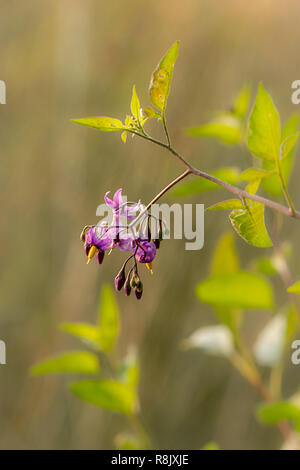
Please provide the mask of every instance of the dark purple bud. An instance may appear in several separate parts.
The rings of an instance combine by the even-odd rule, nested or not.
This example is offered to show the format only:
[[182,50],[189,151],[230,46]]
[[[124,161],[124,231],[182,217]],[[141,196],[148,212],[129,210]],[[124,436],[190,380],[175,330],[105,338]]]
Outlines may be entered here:
[[103,263],[105,252],[101,250],[99,250],[97,254],[97,260],[99,265],[101,265]]
[[125,274],[125,266],[123,266],[115,278],[115,287],[117,291],[120,291],[123,287],[126,279]]
[[126,280],[124,286],[124,291],[126,296],[129,296],[131,292],[131,280],[133,276],[132,275],[132,270],[130,270],[126,278]]
[[143,291],[141,289],[141,291],[136,288],[135,288],[134,292],[135,292],[136,297],[138,300],[141,299]]
[[158,250],[160,247],[160,240],[159,239],[155,239],[154,242],[155,245]]

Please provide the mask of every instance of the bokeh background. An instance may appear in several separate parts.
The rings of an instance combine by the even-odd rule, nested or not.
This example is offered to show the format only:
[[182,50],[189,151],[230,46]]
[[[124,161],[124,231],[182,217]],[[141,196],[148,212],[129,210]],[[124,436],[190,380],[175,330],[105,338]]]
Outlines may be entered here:
[[[198,167],[209,172],[219,166],[234,165],[247,169],[247,156],[239,149],[223,147],[216,142],[187,138],[183,127],[204,123],[215,109],[227,108],[245,81],[253,82],[254,90],[261,79],[273,96],[284,118],[298,109],[291,102],[291,81],[299,79],[300,61],[299,1],[295,0],[218,1],[214,0],[160,1],[46,0],[0,1],[0,78],[7,84],[7,104],[0,106],[1,169],[0,174],[1,207],[0,336],[7,344],[7,366],[0,366],[0,449],[112,448],[114,434],[129,427],[123,418],[81,402],[68,391],[66,377],[29,378],[28,368],[46,356],[78,345],[77,341],[56,330],[61,321],[95,321],[101,284],[112,281],[122,261],[116,253],[100,268],[93,262],[87,268],[79,238],[82,226],[96,221],[95,211],[105,192],[122,187],[131,200],[142,199],[145,203],[181,171],[180,165],[165,152],[145,142],[130,138],[125,146],[117,134],[105,134],[72,124],[69,118],[103,114],[123,118],[129,107],[132,85],[136,84],[143,106],[150,105],[147,91],[150,76],[159,59],[177,38],[181,43],[168,108],[169,129],[175,146]],[[282,441],[277,429],[263,428],[255,419],[252,406],[259,401],[257,395],[225,361],[193,351],[183,353],[177,345],[196,328],[216,322],[211,309],[196,300],[194,285],[206,277],[211,256],[220,233],[229,227],[226,215],[207,214],[205,221],[205,247],[199,252],[186,252],[182,241],[165,241],[155,264],[155,276],[144,273],[145,290],[142,302],[117,296],[123,320],[118,354],[123,355],[131,344],[138,345],[141,362],[140,396],[144,424],[156,448],[199,448],[212,439],[222,448],[248,449],[276,448]],[[294,247],[291,269],[295,277],[299,276],[299,232],[294,221],[285,219],[283,234],[292,240]],[[270,315],[253,311],[246,314],[244,330],[249,346]],[[287,363],[284,391],[287,396],[300,385],[300,371]],[[236,239],[237,246],[244,265],[259,254],[257,250]],[[219,191],[185,200],[211,204],[226,195]],[[291,184],[291,192],[296,204],[300,197],[297,162]],[[284,291],[278,282],[276,289],[278,307],[283,301]],[[152,130],[159,137],[159,129]]]

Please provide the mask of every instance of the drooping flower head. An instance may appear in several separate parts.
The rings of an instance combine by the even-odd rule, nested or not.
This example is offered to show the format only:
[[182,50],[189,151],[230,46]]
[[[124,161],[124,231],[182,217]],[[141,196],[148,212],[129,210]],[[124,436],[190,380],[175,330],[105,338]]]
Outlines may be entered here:
[[[122,190],[121,188],[116,191],[111,200],[108,196],[109,192],[105,194],[104,198],[106,205],[113,211],[112,223],[103,222],[97,225],[87,226],[82,230],[81,239],[84,243],[85,252],[88,258],[88,262],[92,259],[94,255],[97,255],[98,263],[102,264],[105,252],[109,250],[110,253],[113,248],[119,248],[120,252],[128,251],[131,255],[127,258],[115,279],[115,286],[118,291],[124,287],[125,295],[129,296],[133,287],[135,294],[138,299],[142,298],[143,286],[138,273],[138,263],[145,264],[152,273],[152,263],[155,258],[159,244],[156,239],[152,241],[149,221],[150,217],[146,210],[140,214],[142,217],[137,216],[143,207],[140,202],[127,202],[122,195]],[[147,236],[143,236],[142,229],[147,222]],[[126,275],[126,268],[130,260],[133,264]],[[138,221],[138,228],[134,225]]]

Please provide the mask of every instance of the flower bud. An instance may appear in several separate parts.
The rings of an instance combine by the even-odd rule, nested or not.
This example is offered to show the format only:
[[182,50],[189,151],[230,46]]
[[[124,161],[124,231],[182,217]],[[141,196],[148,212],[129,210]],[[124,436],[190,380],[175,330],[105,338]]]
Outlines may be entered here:
[[125,267],[123,266],[115,278],[115,287],[117,291],[120,291],[123,287],[126,279],[125,274]]
[[97,256],[97,260],[99,265],[101,265],[103,261],[105,253],[104,251],[100,250],[99,249]]
[[138,290],[136,287],[134,291],[135,293],[135,295],[138,300],[141,299],[143,292],[143,290]]
[[124,286],[124,291],[126,296],[129,296],[131,292],[131,285],[132,271],[129,271],[128,276],[127,274],[126,280]]
[[143,285],[140,279],[139,280],[136,284],[135,290],[134,291],[137,299],[140,299],[142,297],[143,289]]

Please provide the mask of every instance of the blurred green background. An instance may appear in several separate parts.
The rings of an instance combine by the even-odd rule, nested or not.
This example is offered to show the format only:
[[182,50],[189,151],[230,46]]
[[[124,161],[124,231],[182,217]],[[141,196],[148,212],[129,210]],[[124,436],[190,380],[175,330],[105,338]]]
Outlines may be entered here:
[[[121,257],[115,252],[100,269],[94,262],[87,267],[79,237],[80,230],[87,223],[96,223],[95,211],[105,192],[122,187],[130,199],[146,202],[181,171],[180,165],[166,152],[143,141],[129,139],[125,146],[117,134],[105,134],[72,124],[70,118],[104,114],[123,119],[129,108],[132,85],[136,85],[142,104],[150,105],[147,91],[151,73],[160,58],[177,38],[182,40],[167,111],[171,137],[176,148],[201,169],[209,171],[221,166],[236,165],[245,170],[250,162],[246,153],[236,148],[224,147],[213,141],[192,139],[184,136],[183,127],[205,123],[213,110],[227,108],[246,80],[256,84],[261,80],[272,95],[284,119],[299,109],[291,103],[291,82],[299,78],[300,58],[299,2],[274,0],[230,0],[144,1],[110,2],[91,0],[1,1],[0,30],[0,77],[7,85],[7,104],[0,107],[1,172],[1,222],[0,338],[7,344],[7,366],[0,366],[0,449],[25,448],[112,448],[115,433],[129,428],[123,418],[81,402],[67,390],[65,377],[29,378],[28,368],[46,356],[78,345],[77,341],[56,330],[57,323],[64,321],[95,321],[100,290],[103,281],[111,283],[121,264]],[[275,448],[282,439],[277,429],[264,428],[254,420],[253,406],[258,400],[256,393],[223,359],[205,356],[197,351],[181,352],[179,342],[197,328],[215,322],[212,310],[198,302],[194,293],[194,285],[207,276],[209,261],[220,233],[230,227],[226,214],[208,213],[205,220],[205,247],[200,252],[184,251],[184,241],[165,241],[154,266],[154,276],[142,273],[145,289],[142,301],[117,295],[123,322],[118,352],[123,355],[131,344],[138,344],[142,369],[140,393],[144,424],[156,448],[199,448],[212,439],[223,448]],[[269,317],[266,312],[247,312],[244,328],[249,346]],[[295,244],[291,266],[294,277],[299,277],[298,257],[299,228],[294,220],[285,220],[283,233]],[[300,382],[300,372],[287,363],[283,393],[292,393]],[[265,252],[235,239],[244,264]],[[183,200],[212,204],[227,195],[223,191]],[[298,161],[291,182],[291,194],[299,208]],[[284,292],[279,282],[276,290],[278,307],[283,302]],[[153,133],[158,136],[160,131],[153,126]]]

